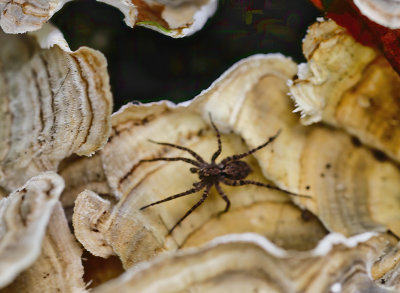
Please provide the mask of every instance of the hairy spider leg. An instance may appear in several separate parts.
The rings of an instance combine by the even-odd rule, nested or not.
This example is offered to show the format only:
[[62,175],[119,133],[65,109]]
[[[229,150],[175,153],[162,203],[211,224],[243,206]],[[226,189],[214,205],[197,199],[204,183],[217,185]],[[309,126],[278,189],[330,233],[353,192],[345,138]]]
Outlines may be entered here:
[[228,212],[229,209],[231,204],[229,199],[222,189],[218,182],[217,184],[216,182],[215,186],[218,193],[226,203],[226,207],[225,208],[223,211],[219,212],[218,216],[219,216],[227,212]]
[[271,137],[263,144],[248,151],[248,152],[237,155],[233,155],[228,157],[221,161],[221,164],[224,164],[228,162],[233,161],[239,160],[254,153],[255,152],[263,148],[276,139],[279,135],[281,131],[282,130],[278,130],[278,131],[275,135]]
[[147,205],[140,208],[140,210],[143,210],[151,206],[153,206],[168,201],[181,197],[191,194],[192,194],[201,190],[204,188],[205,184],[201,184],[184,192],[173,195],[158,201],[152,203]]
[[187,217],[199,206],[201,205],[208,196],[209,195],[209,191],[212,186],[212,184],[208,184],[210,185],[206,185],[206,189],[205,189],[201,198],[195,205],[191,207],[191,209],[187,211],[183,217],[169,230],[168,235],[172,234],[173,230]]
[[181,157],[169,157],[171,158],[165,157],[160,158],[148,159],[141,160],[140,159],[139,164],[143,162],[147,162],[162,161],[182,161],[193,165],[199,167],[201,167],[201,163],[187,158]]
[[203,163],[205,163],[204,159],[202,157],[192,150],[188,148],[174,144],[165,142],[159,142],[149,139],[149,142],[154,143],[159,145],[163,145],[173,147],[182,150],[186,151],[189,153],[196,159],[200,162]]
[[221,180],[221,182],[227,185],[232,186],[234,186],[253,185],[281,191],[290,195],[295,196],[307,198],[311,198],[311,196],[306,195],[302,195],[290,192],[282,189],[276,186],[269,184],[258,182],[250,180],[234,180],[225,179]]
[[209,116],[211,124],[216,132],[218,144],[218,148],[216,152],[213,155],[210,162],[215,163],[215,161],[220,154],[222,150],[221,142],[220,133],[218,129],[214,123],[212,119],[211,113],[209,113]]

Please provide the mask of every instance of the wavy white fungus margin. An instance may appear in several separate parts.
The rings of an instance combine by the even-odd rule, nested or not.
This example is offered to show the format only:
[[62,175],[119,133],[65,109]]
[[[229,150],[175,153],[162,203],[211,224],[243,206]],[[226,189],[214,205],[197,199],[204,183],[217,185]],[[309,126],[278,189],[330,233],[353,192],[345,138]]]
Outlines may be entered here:
[[367,16],[369,19],[383,26],[393,29],[400,29],[400,0],[354,0],[354,4],[356,5],[363,15]]
[[63,51],[70,53],[72,53],[71,49],[70,48],[61,31],[50,23],[46,23],[41,29],[30,33],[28,33],[36,38],[39,45],[42,49],[49,49],[56,45],[60,47]]

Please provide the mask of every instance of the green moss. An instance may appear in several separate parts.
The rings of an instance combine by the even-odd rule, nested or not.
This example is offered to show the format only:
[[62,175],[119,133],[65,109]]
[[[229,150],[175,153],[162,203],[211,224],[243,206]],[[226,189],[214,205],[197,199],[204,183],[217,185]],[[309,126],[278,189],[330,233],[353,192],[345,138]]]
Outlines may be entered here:
[[174,30],[168,29],[164,27],[158,23],[154,21],[143,21],[135,23],[138,25],[147,25],[156,27],[163,31],[163,32],[168,33],[170,33]]

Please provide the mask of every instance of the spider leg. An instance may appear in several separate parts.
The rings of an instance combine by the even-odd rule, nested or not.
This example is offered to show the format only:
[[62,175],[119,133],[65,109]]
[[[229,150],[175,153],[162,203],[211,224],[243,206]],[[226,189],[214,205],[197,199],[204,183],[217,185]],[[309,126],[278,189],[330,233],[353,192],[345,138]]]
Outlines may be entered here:
[[230,161],[240,160],[241,159],[252,154],[257,151],[263,148],[273,141],[277,138],[281,131],[282,130],[278,130],[278,131],[275,135],[271,137],[263,144],[248,151],[248,152],[236,155],[234,155],[227,157],[223,160],[222,159],[221,164],[224,164]]
[[218,144],[218,148],[216,152],[213,155],[211,160],[213,164],[215,161],[220,154],[222,150],[221,142],[220,133],[218,129],[214,123],[212,119],[211,113],[209,113],[209,115],[210,121],[213,127],[216,132]]
[[219,184],[220,183],[216,183],[215,185],[216,189],[219,194],[223,199],[226,202],[226,206],[224,210],[218,213],[218,217],[219,216],[225,213],[229,210],[231,204],[229,199],[224,192]]
[[150,142],[160,145],[163,145],[173,147],[182,150],[186,151],[189,153],[196,159],[200,162],[203,163],[205,163],[204,159],[202,157],[192,150],[188,148],[174,144],[165,142],[159,142],[152,140],[149,139]]
[[199,206],[203,203],[206,198],[208,197],[209,191],[212,185],[207,185],[201,198],[191,209],[187,211],[183,217],[179,219],[179,221],[169,230],[168,235],[172,234],[173,230],[188,216]]
[[182,161],[193,165],[197,167],[201,167],[201,163],[198,162],[194,160],[188,158],[180,157],[160,157],[162,158],[147,159],[141,160],[140,159],[139,164],[145,162],[163,161]]
[[195,187],[188,190],[184,192],[173,195],[158,201],[152,203],[147,205],[140,208],[140,210],[143,210],[151,206],[152,206],[168,201],[181,197],[191,194],[192,194],[201,190],[204,188],[204,184],[199,184],[201,185],[195,185]]
[[221,182],[227,185],[234,186],[253,185],[259,186],[261,187],[265,187],[270,189],[277,190],[281,191],[292,196],[295,196],[307,198],[311,198],[311,196],[306,195],[302,195],[290,192],[282,189],[276,186],[270,184],[258,182],[250,180],[233,180],[223,179]]

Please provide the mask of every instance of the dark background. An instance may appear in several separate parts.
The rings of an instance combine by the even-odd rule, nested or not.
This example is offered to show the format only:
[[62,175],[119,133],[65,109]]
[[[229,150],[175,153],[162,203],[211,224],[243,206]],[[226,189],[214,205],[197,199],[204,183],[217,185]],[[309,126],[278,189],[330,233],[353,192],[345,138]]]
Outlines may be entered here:
[[305,34],[308,26],[321,14],[308,0],[267,0],[263,1],[221,0],[216,14],[210,19],[202,30],[189,37],[178,39],[171,38],[151,30],[140,27],[130,28],[125,25],[122,13],[115,8],[93,0],[81,0],[67,3],[51,20],[62,30],[72,50],[84,45],[103,51],[107,59],[111,85],[115,103],[115,110],[129,101],[137,101],[146,102],[167,99],[177,102],[191,99],[207,87],[235,62],[245,57],[258,53],[278,52],[291,57],[298,62],[304,61],[301,51],[301,41]]

